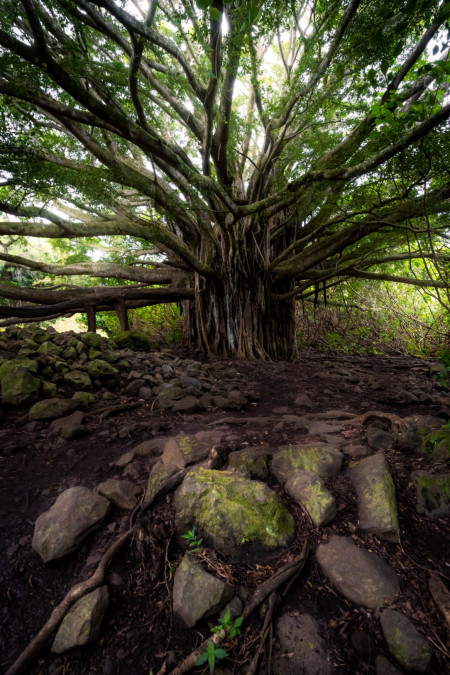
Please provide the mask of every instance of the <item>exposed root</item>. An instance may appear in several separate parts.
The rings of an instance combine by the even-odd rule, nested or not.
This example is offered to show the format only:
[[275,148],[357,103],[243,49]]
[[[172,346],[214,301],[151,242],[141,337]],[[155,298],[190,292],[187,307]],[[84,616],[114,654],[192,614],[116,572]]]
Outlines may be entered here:
[[408,423],[403,419],[395,414],[378,411],[369,411],[361,415],[356,416],[351,419],[342,421],[342,424],[347,424],[353,426],[359,425],[360,424],[364,426],[370,421],[375,421],[377,420],[389,424],[392,431],[398,435],[399,435],[408,431],[409,427]]

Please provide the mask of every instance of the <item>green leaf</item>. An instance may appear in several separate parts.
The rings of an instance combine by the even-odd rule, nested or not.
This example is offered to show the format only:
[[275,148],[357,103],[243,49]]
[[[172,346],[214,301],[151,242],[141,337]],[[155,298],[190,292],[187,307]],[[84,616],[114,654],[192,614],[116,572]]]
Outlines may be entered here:
[[236,627],[240,627],[242,625],[243,621],[243,616],[239,616],[234,622],[234,624]]
[[195,0],[196,4],[200,9],[205,10],[209,8],[212,3],[212,0]]
[[343,63],[338,63],[335,69],[336,78],[341,79],[344,77],[345,73],[345,64]]
[[228,654],[226,651],[221,648],[217,648],[214,653],[216,658],[218,659],[222,659],[227,658]]
[[204,653],[200,655],[197,659],[195,663],[196,666],[200,666],[204,664],[207,660],[208,659],[208,655],[205,651]]
[[211,7],[210,10],[210,18],[214,20],[220,22],[222,18],[222,13],[217,8]]

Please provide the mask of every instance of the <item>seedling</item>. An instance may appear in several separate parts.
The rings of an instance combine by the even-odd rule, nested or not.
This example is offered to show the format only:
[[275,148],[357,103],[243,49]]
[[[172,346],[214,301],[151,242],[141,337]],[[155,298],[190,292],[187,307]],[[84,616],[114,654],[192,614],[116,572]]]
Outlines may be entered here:
[[234,620],[231,620],[231,614],[229,609],[222,617],[218,619],[218,625],[215,626],[210,630],[214,633],[220,635],[222,630],[226,632],[229,636],[232,639],[240,634],[240,627],[243,621],[243,617],[241,616]]
[[201,666],[208,661],[210,672],[214,671],[216,660],[221,660],[227,657],[228,655],[226,651],[219,647],[216,647],[214,643],[210,641],[207,646],[205,652],[198,657],[195,666]]
[[201,546],[204,538],[198,538],[195,531],[195,527],[193,527],[192,530],[188,530],[187,534],[182,535],[182,538],[186,539],[189,543],[190,548],[193,553],[197,553],[201,550]]

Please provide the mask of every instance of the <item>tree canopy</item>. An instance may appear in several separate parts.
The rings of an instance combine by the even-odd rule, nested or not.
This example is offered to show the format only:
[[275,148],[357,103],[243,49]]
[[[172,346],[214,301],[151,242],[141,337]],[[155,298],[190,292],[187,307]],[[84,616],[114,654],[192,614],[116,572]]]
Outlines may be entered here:
[[[132,286],[58,289],[23,288],[11,283],[0,284],[0,297],[34,303],[20,308],[0,308],[1,316],[37,317],[77,308],[87,300],[98,308],[116,300],[131,306],[183,299],[190,338],[206,352],[255,358],[287,358],[295,349],[294,299],[326,290],[352,277],[398,280],[422,286],[448,289],[448,213],[450,209],[448,102],[450,3],[444,0],[98,0],[3,0],[0,10],[0,210],[5,214],[0,226],[2,261],[54,275],[81,275],[138,282]],[[23,237],[40,237],[66,241],[65,265],[7,252],[10,243]],[[415,274],[410,261],[424,259],[423,276]],[[86,241],[77,256],[71,241]]]

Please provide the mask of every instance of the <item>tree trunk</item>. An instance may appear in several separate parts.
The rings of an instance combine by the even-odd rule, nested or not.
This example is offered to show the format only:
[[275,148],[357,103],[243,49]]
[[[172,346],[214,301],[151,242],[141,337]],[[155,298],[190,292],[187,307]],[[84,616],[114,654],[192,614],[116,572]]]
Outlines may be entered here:
[[93,306],[88,306],[86,309],[87,318],[88,324],[88,331],[91,332],[96,332],[96,308]]
[[290,282],[282,287],[273,285],[265,272],[261,271],[254,275],[238,273],[234,268],[219,282],[209,282],[197,276],[195,280],[195,302],[190,304],[189,310],[186,314],[188,337],[190,343],[196,343],[201,350],[207,354],[222,357],[273,360],[295,358],[297,353],[296,342],[295,301],[291,299],[281,302],[270,299],[273,293],[285,293],[293,288]]

